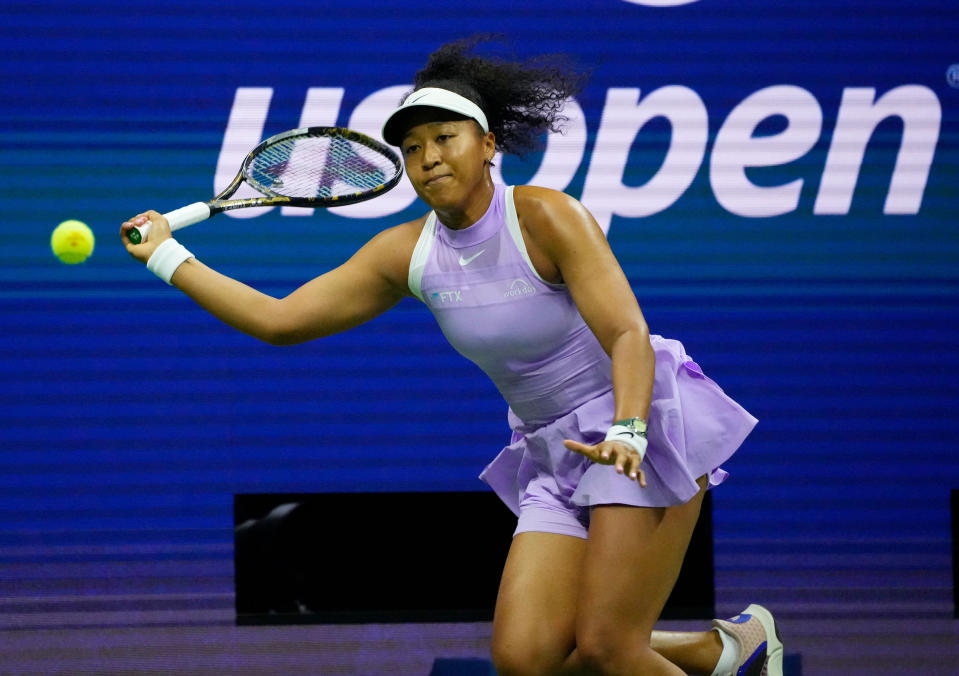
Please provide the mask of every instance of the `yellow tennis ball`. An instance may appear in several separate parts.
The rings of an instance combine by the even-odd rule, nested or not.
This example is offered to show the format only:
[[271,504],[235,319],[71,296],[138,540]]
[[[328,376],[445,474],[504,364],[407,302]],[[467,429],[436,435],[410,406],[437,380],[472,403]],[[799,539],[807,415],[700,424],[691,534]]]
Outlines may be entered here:
[[90,228],[83,222],[71,219],[61,223],[53,230],[50,241],[53,252],[62,263],[71,264],[83,263],[92,253],[95,243],[95,237]]

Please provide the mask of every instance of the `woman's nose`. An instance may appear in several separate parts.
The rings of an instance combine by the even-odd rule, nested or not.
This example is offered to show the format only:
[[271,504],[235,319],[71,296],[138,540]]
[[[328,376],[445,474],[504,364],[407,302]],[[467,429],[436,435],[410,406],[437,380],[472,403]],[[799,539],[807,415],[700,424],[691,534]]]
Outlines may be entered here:
[[424,148],[422,159],[424,167],[431,168],[439,163],[441,159],[441,156],[437,147],[433,144],[427,144]]

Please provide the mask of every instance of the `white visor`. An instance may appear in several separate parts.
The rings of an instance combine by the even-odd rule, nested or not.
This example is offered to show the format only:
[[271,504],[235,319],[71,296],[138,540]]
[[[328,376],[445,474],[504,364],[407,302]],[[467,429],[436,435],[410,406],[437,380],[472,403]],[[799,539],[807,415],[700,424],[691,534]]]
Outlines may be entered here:
[[382,129],[382,137],[390,144],[396,146],[401,145],[403,135],[407,130],[402,127],[403,112],[411,108],[422,107],[431,107],[451,111],[475,120],[487,134],[489,130],[488,121],[481,108],[468,99],[449,90],[439,88],[427,87],[415,91],[408,96],[400,106],[391,113],[385,122]]

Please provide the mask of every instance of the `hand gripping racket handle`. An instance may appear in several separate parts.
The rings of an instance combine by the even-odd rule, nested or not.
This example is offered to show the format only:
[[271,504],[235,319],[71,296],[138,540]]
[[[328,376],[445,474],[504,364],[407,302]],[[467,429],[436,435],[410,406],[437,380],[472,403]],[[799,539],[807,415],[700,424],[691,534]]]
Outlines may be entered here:
[[[207,219],[212,215],[209,205],[204,202],[197,202],[164,214],[170,225],[172,231],[195,224]],[[139,244],[145,239],[150,228],[150,222],[142,226],[137,226],[126,233],[131,244]]]

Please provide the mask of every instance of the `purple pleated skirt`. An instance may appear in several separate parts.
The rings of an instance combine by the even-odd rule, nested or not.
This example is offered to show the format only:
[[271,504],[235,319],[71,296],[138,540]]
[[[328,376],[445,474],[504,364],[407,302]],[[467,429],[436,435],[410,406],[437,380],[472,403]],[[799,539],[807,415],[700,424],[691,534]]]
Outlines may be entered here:
[[[650,336],[657,363],[647,430],[649,445],[642,467],[648,480],[646,488],[616,472],[613,466],[595,463],[563,447],[565,438],[595,445],[604,439],[614,413],[614,399],[612,390],[549,423],[531,429],[509,412],[512,440],[479,475],[517,516],[526,508],[547,506],[551,510],[565,509],[578,514],[582,523],[589,507],[610,503],[659,508],[687,503],[700,490],[695,480],[707,474],[710,486],[721,484],[729,475],[720,466],[732,456],[758,421],[722,391],[687,354],[679,341]],[[529,530],[554,530],[547,527]]]

